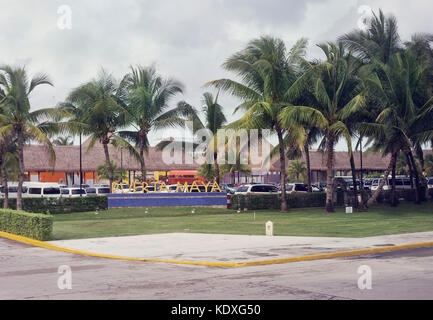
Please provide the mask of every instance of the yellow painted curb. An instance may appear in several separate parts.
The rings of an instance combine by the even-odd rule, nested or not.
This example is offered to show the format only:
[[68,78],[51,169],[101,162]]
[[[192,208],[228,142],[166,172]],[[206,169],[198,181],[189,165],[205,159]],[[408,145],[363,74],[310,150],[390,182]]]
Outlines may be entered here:
[[355,250],[321,254],[303,256],[279,259],[257,261],[241,263],[204,262],[192,261],[165,260],[159,259],[133,258],[93,253],[72,249],[65,248],[53,245],[46,242],[36,240],[0,231],[0,236],[8,239],[47,249],[95,257],[122,260],[168,263],[172,264],[197,265],[219,267],[246,267],[288,263],[317,260],[330,259],[341,257],[359,256],[376,253],[380,253],[427,247],[433,247],[433,242],[418,243],[384,247]]

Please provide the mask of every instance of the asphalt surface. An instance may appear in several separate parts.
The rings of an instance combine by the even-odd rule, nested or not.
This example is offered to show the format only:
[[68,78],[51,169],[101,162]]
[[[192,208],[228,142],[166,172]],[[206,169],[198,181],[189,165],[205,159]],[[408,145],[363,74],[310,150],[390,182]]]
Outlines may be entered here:
[[[32,299],[41,300],[50,299],[71,300],[86,299],[177,300],[293,300],[299,299],[336,300],[359,299],[433,299],[433,248],[412,249],[389,253],[372,254],[366,256],[241,268],[226,268],[115,260],[84,256],[39,248],[0,238],[0,299]],[[58,274],[59,266],[70,266],[72,289],[59,289],[58,283],[63,274]],[[368,266],[371,271],[371,289],[361,290],[358,285],[359,279],[363,275],[358,273],[360,266]]]

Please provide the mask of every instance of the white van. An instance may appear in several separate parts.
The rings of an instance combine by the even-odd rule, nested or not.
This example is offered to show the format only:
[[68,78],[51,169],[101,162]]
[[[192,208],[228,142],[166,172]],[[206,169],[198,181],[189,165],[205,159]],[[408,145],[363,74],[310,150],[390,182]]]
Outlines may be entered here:
[[87,193],[85,189],[75,188],[62,188],[61,191],[61,197],[65,197],[74,198],[83,196],[87,196]]
[[[8,197],[11,198],[17,198],[18,184],[18,183],[11,182],[9,183],[8,184]],[[4,187],[2,185],[0,188],[0,197],[3,198],[5,197]],[[24,198],[27,192],[27,188],[24,183],[23,186],[23,196]]]
[[23,196],[23,197],[34,198],[59,198],[61,194],[61,192],[60,185],[56,183],[26,183],[27,191]]
[[[23,182],[23,189],[22,198],[41,198],[45,197],[50,198],[56,198],[60,197],[61,192],[60,191],[60,185],[56,183],[51,183],[29,182]],[[8,185],[9,198],[17,198],[18,183],[16,182],[9,182]],[[1,189],[1,197],[4,198],[4,191],[2,186]]]

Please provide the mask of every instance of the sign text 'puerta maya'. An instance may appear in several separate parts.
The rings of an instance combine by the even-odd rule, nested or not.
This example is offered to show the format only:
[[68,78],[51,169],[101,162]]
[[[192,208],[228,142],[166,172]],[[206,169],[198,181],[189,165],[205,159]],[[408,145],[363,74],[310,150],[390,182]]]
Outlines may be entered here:
[[[220,187],[216,181],[206,183],[199,181],[194,181],[190,187],[188,183],[182,184],[178,182],[177,185],[176,192],[169,189],[165,182],[161,181],[156,181],[149,184],[146,182],[135,182],[128,185],[128,188],[124,188],[124,184],[120,183],[112,183],[111,192],[112,194],[119,190],[122,193],[134,193],[138,194],[145,193],[160,193],[183,192],[187,193],[198,192],[222,192]],[[204,186],[205,191],[200,190],[199,185]],[[153,184],[152,191],[147,189]],[[158,190],[157,185],[160,185],[159,189]]]

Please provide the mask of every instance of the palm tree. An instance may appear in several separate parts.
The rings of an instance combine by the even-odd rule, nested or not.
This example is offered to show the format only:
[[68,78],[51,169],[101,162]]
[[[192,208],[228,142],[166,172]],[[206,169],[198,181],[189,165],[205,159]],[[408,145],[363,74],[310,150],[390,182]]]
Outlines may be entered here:
[[387,64],[391,57],[401,49],[400,38],[398,32],[397,20],[393,15],[386,16],[380,8],[378,15],[373,12],[373,18],[371,19],[369,28],[365,31],[357,29],[340,37],[339,41],[343,42],[346,47],[365,62],[369,62],[374,59]]
[[[122,182],[122,180],[126,172],[126,170],[122,168],[117,167],[116,163],[112,160],[110,160],[112,171],[113,169],[113,180],[116,181]],[[97,168],[97,170],[98,178],[103,179],[109,179],[109,171],[106,163]]]
[[[399,151],[403,151],[408,161],[409,167],[415,180],[416,194],[416,203],[420,203],[419,173],[412,150],[414,145],[430,141],[433,134],[432,120],[433,98],[425,99],[422,105],[415,105],[414,96],[418,94],[421,89],[419,85],[425,75],[425,66],[409,51],[403,51],[391,57],[387,64],[374,60],[371,67],[373,71],[365,80],[375,104],[380,111],[375,123],[362,123],[364,134],[375,140],[375,145],[383,148],[384,154],[392,154],[391,161],[385,175],[385,180],[396,165]],[[375,201],[383,186],[384,180],[368,203],[370,205]]]
[[90,142],[87,151],[88,153],[93,147],[97,141],[103,146],[110,185],[114,182],[114,169],[111,165],[110,157],[108,149],[108,145],[112,145],[116,148],[120,148],[128,150],[137,160],[141,162],[141,158],[133,146],[117,134],[117,130],[123,128],[129,124],[131,120],[130,114],[122,106],[124,98],[121,91],[112,76],[102,70],[97,78],[74,89],[67,98],[67,104],[66,108],[74,106],[80,109],[71,122],[67,123],[67,130],[73,133],[80,133],[90,136]]
[[290,178],[291,179],[296,181],[294,182],[304,182],[306,179],[307,172],[307,168],[305,167],[305,163],[301,161],[296,160],[291,162],[288,170],[288,174]]
[[22,197],[23,183],[25,178],[24,155],[24,147],[25,141],[30,139],[46,145],[51,155],[51,162],[54,163],[55,159],[55,154],[51,143],[47,135],[50,132],[55,132],[56,128],[55,124],[47,122],[39,123],[43,120],[47,120],[60,115],[56,108],[42,109],[31,112],[30,105],[29,96],[33,91],[37,87],[44,84],[52,85],[47,75],[43,74],[36,75],[29,81],[25,68],[5,66],[0,66],[0,104],[2,121],[2,126],[0,130],[0,137],[11,136],[16,137],[19,168],[18,186],[17,195],[17,209],[22,211]]
[[261,38],[250,41],[245,49],[232,55],[223,65],[224,69],[234,72],[241,80],[222,79],[209,82],[205,85],[214,87],[241,99],[243,103],[237,107],[235,111],[244,110],[245,114],[241,119],[230,124],[229,128],[250,130],[255,129],[269,129],[278,136],[278,144],[277,148],[280,159],[280,182],[283,196],[281,198],[281,212],[287,212],[286,186],[286,159],[285,155],[286,147],[290,144],[304,145],[305,133],[302,127],[293,122],[282,123],[278,116],[285,106],[292,105],[293,100],[288,100],[286,94],[288,90],[295,82],[301,71],[300,62],[306,51],[307,41],[303,39],[299,40],[288,53],[282,40],[267,36],[262,36]]
[[[182,141],[178,140],[174,141],[162,141],[156,146],[160,149],[164,149],[168,145],[178,144],[180,149],[184,150],[186,149],[198,151],[198,147],[200,147],[204,137],[210,143],[204,150],[200,150],[204,155],[211,152],[212,154],[212,160],[206,156],[206,160],[208,163],[202,165],[200,171],[201,176],[206,178],[209,180],[213,177],[219,185],[221,175],[220,168],[218,161],[218,144],[219,142],[217,138],[218,131],[223,128],[227,121],[223,111],[223,107],[218,102],[219,93],[214,97],[209,91],[203,94],[201,101],[202,103],[202,111],[204,114],[204,122],[200,119],[198,110],[184,101],[179,102],[177,106],[173,111],[179,118],[179,124],[183,124],[187,121],[192,123],[192,129],[194,136],[194,141]],[[197,137],[196,134],[200,131],[204,136]],[[213,167],[211,164],[213,161]]]
[[219,184],[220,182],[220,168],[218,162],[218,149],[216,136],[219,130],[223,127],[227,120],[223,112],[222,107],[218,102],[218,95],[214,98],[212,94],[208,92],[203,94],[202,103],[203,105],[202,110],[205,116],[205,123],[201,123],[197,116],[194,122],[194,131],[204,129],[208,129],[213,139],[211,139],[213,144],[212,151],[213,151],[214,169],[216,182]]
[[335,145],[342,136],[346,139],[349,152],[351,154],[351,133],[346,124],[350,116],[365,108],[365,93],[357,74],[362,64],[359,60],[345,50],[343,44],[328,43],[319,45],[326,57],[326,61],[314,65],[297,80],[288,93],[294,100],[308,91],[316,99],[311,108],[289,107],[283,110],[280,116],[283,124],[288,124],[294,120],[299,123],[304,123],[310,126],[315,123],[319,124],[324,137],[320,145],[325,146],[327,154],[327,189],[326,212],[334,212],[334,151]]
[[154,67],[139,67],[135,68],[131,67],[131,72],[125,76],[120,85],[120,90],[125,98],[123,106],[129,114],[131,119],[129,125],[133,127],[133,130],[126,130],[118,132],[120,136],[134,143],[139,150],[141,161],[141,169],[142,181],[146,181],[146,165],[143,154],[148,152],[149,143],[148,138],[148,134],[152,131],[183,124],[178,115],[178,108],[168,110],[170,101],[179,93],[183,93],[183,85],[178,81],[171,79],[163,79],[156,71]]

